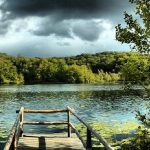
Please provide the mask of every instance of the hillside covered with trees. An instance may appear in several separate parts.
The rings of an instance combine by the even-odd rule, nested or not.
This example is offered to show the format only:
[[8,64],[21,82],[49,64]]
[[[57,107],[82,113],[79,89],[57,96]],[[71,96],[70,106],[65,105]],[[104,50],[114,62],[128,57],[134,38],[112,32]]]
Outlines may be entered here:
[[[127,53],[123,52],[101,52],[103,53],[89,54],[84,54],[76,56],[71,57],[53,58],[39,58],[37,57],[31,58],[20,56],[14,57],[0,52],[0,84],[15,84],[26,83],[24,84],[33,83],[99,83],[125,81],[132,81],[138,83],[138,81],[144,81],[148,82],[150,80],[146,77],[148,76],[144,77],[144,72],[149,72],[150,55],[135,53],[131,52]],[[142,71],[140,76],[139,71]]]

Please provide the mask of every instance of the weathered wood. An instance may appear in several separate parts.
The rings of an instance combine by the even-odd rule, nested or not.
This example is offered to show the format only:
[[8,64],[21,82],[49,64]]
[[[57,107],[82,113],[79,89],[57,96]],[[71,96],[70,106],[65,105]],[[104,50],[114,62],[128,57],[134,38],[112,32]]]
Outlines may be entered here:
[[16,149],[18,142],[20,136],[21,138],[22,133],[22,129],[20,125],[18,123],[18,125],[14,138],[14,146]]
[[91,150],[92,148],[92,139],[91,132],[87,127],[87,136],[86,149]]
[[103,144],[106,149],[107,150],[113,150],[113,149],[102,136],[97,133],[92,127],[80,118],[70,107],[67,107],[67,108],[79,121],[85,125],[88,129],[99,141],[99,142]]
[[23,108],[22,106],[21,108],[18,115],[12,128],[9,135],[5,145],[4,150],[10,150],[11,148],[14,149],[16,145],[16,135],[15,135],[17,131],[17,129],[20,119],[20,115],[22,114]]
[[20,126],[21,132],[19,133],[20,135],[18,136],[22,136],[23,132],[23,128],[24,116],[24,106],[22,109],[22,112],[20,116]]
[[68,110],[59,109],[51,110],[34,110],[28,109],[24,109],[24,113],[58,113],[67,112]]
[[76,134],[82,143],[85,149],[87,147],[85,142],[78,131],[77,130],[71,122],[70,125],[71,126],[73,130]]
[[56,138],[55,135],[53,139],[53,136],[51,135],[52,137],[45,137],[45,135],[43,135],[39,134],[39,136],[29,137],[25,136],[27,137],[21,137],[19,140],[19,141],[18,145],[17,150],[57,150],[55,149],[60,150],[85,150],[85,149],[82,144],[78,138],[75,134],[72,134],[72,137],[70,138],[69,139],[66,134],[66,137],[62,137],[65,136],[60,133],[56,135],[58,136]]
[[[59,138],[67,138],[68,137],[68,133],[64,131],[65,132],[57,133],[46,133],[48,134],[44,133],[46,134],[41,133],[43,134],[33,133],[23,133],[23,137],[28,137],[29,140],[30,136],[32,139],[32,137],[36,137],[41,138],[39,137],[52,138],[56,138],[54,137]],[[72,138],[73,138],[77,137],[75,133],[72,133],[71,139]]]
[[67,116],[68,128],[68,137],[71,137],[71,133],[70,120],[70,111],[68,109]]
[[29,124],[34,125],[57,125],[64,124],[68,124],[68,122],[46,122],[40,121],[42,122],[34,121],[31,122],[27,121],[29,122],[24,121],[23,124],[31,125]]
[[[15,112],[19,112],[19,113],[13,126],[7,141],[5,146],[4,149],[5,150],[15,150],[17,146],[17,150],[33,149],[35,148],[33,143],[37,143],[33,136],[31,136],[27,138],[24,139],[24,136],[21,138],[19,138],[23,132],[23,126],[24,124],[31,125],[58,125],[63,124],[67,125],[68,129],[68,133],[66,133],[70,138],[67,139],[72,139],[71,133],[71,129],[75,132],[78,137],[79,140],[80,138],[80,144],[82,141],[83,146],[88,150],[92,148],[92,139],[91,134],[95,136],[99,141],[99,142],[103,144],[106,149],[107,150],[112,150],[111,146],[107,143],[107,141],[103,138],[88,124],[84,121],[69,107],[68,106],[66,110],[59,109],[51,110],[40,110],[24,109],[23,106],[20,110]],[[62,113],[65,112],[67,113],[67,121],[48,122],[49,121],[24,121],[24,113]],[[73,125],[70,120],[70,114],[73,114],[80,122],[84,124],[87,129],[87,141],[85,142],[78,131],[76,129]],[[48,146],[52,144],[48,143],[50,142],[46,143],[45,139],[49,137],[46,137],[41,136],[35,138],[41,139],[38,144],[39,144],[38,150],[39,149],[45,150],[50,148],[48,147],[40,147],[43,145]],[[66,143],[66,138],[63,142],[62,138],[57,141],[57,137],[54,137],[56,138],[53,142],[57,143],[58,142],[60,145],[59,140],[64,144],[65,141]],[[18,141],[21,141],[22,138],[24,141],[22,144],[24,144],[24,147],[21,148],[20,145],[18,147]],[[28,142],[28,144],[31,144],[29,148],[24,142]],[[70,148],[69,144],[68,147],[66,147],[60,148],[66,150],[66,148]],[[74,140],[73,145],[75,146],[74,148],[75,150],[76,144],[76,143]],[[52,148],[49,149],[53,149],[53,146]],[[57,148],[59,147],[54,147]]]

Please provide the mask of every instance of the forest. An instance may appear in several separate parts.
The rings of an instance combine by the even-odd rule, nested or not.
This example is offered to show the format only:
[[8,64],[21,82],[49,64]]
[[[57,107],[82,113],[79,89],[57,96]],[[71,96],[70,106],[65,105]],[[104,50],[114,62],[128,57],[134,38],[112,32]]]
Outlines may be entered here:
[[131,82],[135,84],[142,82],[149,84],[149,80],[150,60],[150,55],[146,54],[142,54],[137,52],[101,52],[103,53],[89,54],[83,54],[75,56],[69,57],[63,57],[43,58],[35,57],[31,58],[22,56],[10,56],[4,53],[0,53],[0,84],[26,84],[47,83],[88,83],[93,84],[113,82],[122,82],[126,83]]

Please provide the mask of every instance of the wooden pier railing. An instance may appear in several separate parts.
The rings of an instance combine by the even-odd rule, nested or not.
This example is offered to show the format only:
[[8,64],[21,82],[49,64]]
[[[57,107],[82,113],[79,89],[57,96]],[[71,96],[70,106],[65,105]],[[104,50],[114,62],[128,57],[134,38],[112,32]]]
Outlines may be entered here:
[[17,146],[17,142],[18,142],[20,136],[22,135],[23,131],[23,119],[24,109],[22,106],[21,108],[16,119],[14,124],[11,130],[6,143],[4,149],[5,150],[15,150]]
[[[68,109],[63,109],[45,110],[38,110],[24,109],[22,106],[21,109],[16,111],[18,114],[15,122],[11,130],[5,145],[4,150],[14,150],[17,148],[17,144],[19,139],[19,137],[21,137],[23,133],[23,125],[27,124],[28,125],[60,125],[64,124],[68,126],[67,127],[68,137],[71,137],[71,130],[73,130],[76,134],[82,143],[85,148],[85,149],[90,150],[92,149],[92,136],[96,137],[98,139],[99,143],[102,143],[106,150],[113,150],[113,149],[102,136],[97,133],[92,127],[78,116],[74,111],[74,110],[69,107],[66,108]],[[57,122],[53,122],[35,121],[24,121],[24,114],[26,113],[66,113],[67,115],[67,120],[65,121]],[[80,134],[71,121],[70,116],[71,114],[87,128],[86,139],[86,141],[84,140]]]

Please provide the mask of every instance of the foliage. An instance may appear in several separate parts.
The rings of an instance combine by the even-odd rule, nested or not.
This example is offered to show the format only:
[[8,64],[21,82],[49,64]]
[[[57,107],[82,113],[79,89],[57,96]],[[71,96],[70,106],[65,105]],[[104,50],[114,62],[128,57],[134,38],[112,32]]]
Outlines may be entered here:
[[84,54],[72,57],[56,58],[29,58],[20,56],[16,57],[9,56],[5,54],[0,54],[0,74],[1,84],[16,83],[100,83],[117,81],[121,80],[119,72],[120,70],[116,64],[120,65],[119,56],[124,57],[129,54],[123,53],[119,53],[113,52],[111,53],[98,53],[93,55],[91,54]]
[[19,83],[23,82],[23,78],[22,74],[18,74],[17,72],[17,68],[13,65],[11,61],[4,58],[0,58],[0,83]]
[[122,65],[121,70],[121,74],[123,79],[125,83],[126,85],[126,83],[130,83],[131,85],[136,84],[148,85],[150,83],[150,79],[149,76],[150,78],[149,74],[150,76],[149,68],[150,70],[149,62],[148,58],[144,59],[143,58],[139,59],[135,57],[131,57],[129,61]]
[[136,19],[133,18],[133,15],[129,15],[126,11],[124,14],[124,19],[127,26],[125,28],[121,27],[121,24],[118,24],[118,26],[116,26],[116,39],[121,42],[124,43],[130,44],[131,47],[137,51],[143,53],[149,53],[150,51],[150,1],[148,0],[128,0],[132,3],[136,5],[136,14],[140,16],[140,20]]
[[110,52],[106,53],[102,53],[92,54],[84,54],[72,57],[56,58],[38,58],[36,57],[32,58],[17,56],[19,57],[12,57],[5,54],[0,54],[0,84],[17,83],[88,83],[92,84],[99,83],[115,82],[122,81],[127,82],[131,81],[134,83],[144,82],[148,85],[150,81],[150,77],[149,73],[150,67],[150,57],[149,55],[130,52],[131,53],[117,52]]
[[[133,4],[135,4],[136,8],[136,15],[139,15],[140,19],[138,20],[133,18],[133,15],[129,15],[126,11],[124,14],[124,19],[127,26],[125,28],[121,27],[120,23],[116,28],[116,39],[121,42],[124,43],[130,44],[131,48],[141,53],[150,53],[150,1],[148,0],[128,0]],[[132,86],[134,84],[138,84],[142,85],[149,93],[149,89],[145,86],[150,84],[150,65],[149,58],[145,59],[136,59],[136,57],[134,57],[122,65],[121,72],[125,82],[125,84]],[[139,128],[139,130],[135,138],[134,138],[130,140],[126,143],[122,143],[122,149],[127,150],[141,150],[150,149],[150,139],[149,132],[150,131],[145,128],[143,129]],[[144,125],[148,126],[150,125],[149,112],[146,114],[142,114],[141,112],[137,112],[137,117]]]
[[139,127],[139,128],[135,137],[136,138],[129,138],[131,139],[121,141],[121,149],[124,150],[149,150],[150,148],[150,135],[148,134],[149,132],[147,129]]

